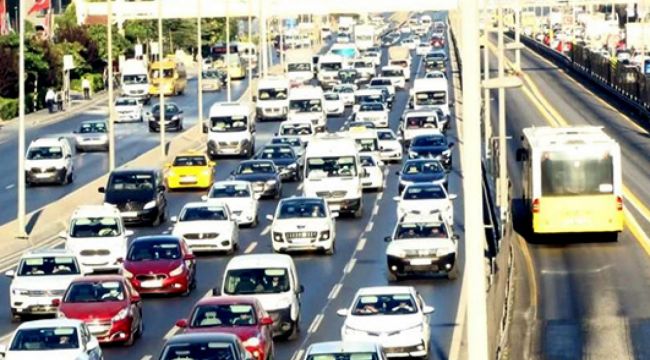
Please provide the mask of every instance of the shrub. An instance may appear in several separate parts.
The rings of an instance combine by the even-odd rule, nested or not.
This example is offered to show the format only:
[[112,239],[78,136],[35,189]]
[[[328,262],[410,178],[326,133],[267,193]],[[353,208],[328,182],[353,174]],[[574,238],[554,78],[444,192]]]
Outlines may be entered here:
[[0,98],[0,120],[10,120],[16,118],[18,115],[18,99],[12,99]]

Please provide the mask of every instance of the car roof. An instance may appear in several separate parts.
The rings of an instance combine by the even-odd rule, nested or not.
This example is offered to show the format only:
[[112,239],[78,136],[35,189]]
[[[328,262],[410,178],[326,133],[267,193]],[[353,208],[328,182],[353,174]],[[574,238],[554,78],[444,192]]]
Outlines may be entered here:
[[415,289],[411,286],[377,286],[373,287],[368,287],[360,288],[357,292],[357,296],[366,295],[372,295],[395,294],[411,294],[415,292]]
[[33,249],[28,251],[23,254],[21,258],[31,258],[49,256],[68,256],[75,257],[75,255],[72,251],[64,249],[46,248],[39,248]]
[[251,187],[251,186],[250,182],[241,180],[225,180],[221,181],[217,181],[213,183],[212,187],[221,186],[230,186],[243,185],[247,187]]
[[195,201],[197,202],[189,202],[184,205],[183,208],[191,208],[210,207],[226,207],[228,206],[224,203],[220,203],[216,202],[214,203],[210,203],[199,201]]
[[322,198],[318,197],[313,197],[295,196],[290,196],[292,197],[287,197],[280,200],[280,203],[283,203],[291,201],[313,201],[324,202],[326,201]]
[[238,338],[237,335],[233,334],[213,332],[205,333],[201,333],[179,334],[174,336],[168,340],[166,344],[188,343],[211,342],[221,342],[236,343]]
[[239,304],[248,304],[256,307],[260,305],[259,301],[257,298],[250,296],[209,296],[200,299],[194,306],[196,307],[204,305],[216,305]]
[[238,269],[261,268],[271,268],[275,267],[286,268],[293,268],[293,261],[291,257],[285,254],[247,254],[245,255],[239,255],[234,257],[228,262],[227,269]]
[[101,282],[116,281],[120,282],[124,280],[123,276],[119,274],[102,274],[100,275],[93,275],[81,276],[76,278],[71,282],[78,283],[84,283]]
[[61,137],[57,138],[47,137],[45,138],[39,138],[32,141],[31,140],[30,146],[61,146],[62,142],[67,141],[65,138]]
[[442,165],[439,160],[434,159],[430,158],[421,158],[417,159],[407,159],[404,163],[403,167],[404,167],[408,164],[419,163],[424,163],[435,162],[440,163],[440,166],[443,166]]
[[175,241],[180,243],[181,241],[180,237],[172,235],[148,235],[146,236],[137,237],[131,241],[130,245],[132,245],[137,242],[138,243],[147,242],[170,241]]
[[83,323],[81,320],[74,319],[60,318],[54,319],[48,319],[36,320],[25,322],[20,325],[17,330],[30,329],[36,329],[48,327],[57,327],[68,326],[77,327]]
[[260,159],[252,159],[248,160],[240,161],[239,166],[247,164],[258,163],[273,164],[273,162],[272,160]]
[[433,129],[432,129],[431,133],[417,135],[411,140],[412,142],[417,139],[432,138],[432,137],[439,138],[443,137],[442,138],[446,139],[445,135],[440,132],[439,130]]
[[71,218],[92,217],[101,217],[116,216],[120,216],[120,212],[114,205],[110,204],[105,204],[101,205],[82,205],[77,207],[72,213]]
[[341,341],[331,341],[329,342],[325,342],[315,343],[310,346],[306,354],[312,355],[317,354],[348,353],[371,353],[379,351],[379,345],[371,342]]
[[154,175],[160,170],[153,168],[130,168],[128,169],[116,169],[111,172],[111,175],[118,174],[139,174],[146,173]]

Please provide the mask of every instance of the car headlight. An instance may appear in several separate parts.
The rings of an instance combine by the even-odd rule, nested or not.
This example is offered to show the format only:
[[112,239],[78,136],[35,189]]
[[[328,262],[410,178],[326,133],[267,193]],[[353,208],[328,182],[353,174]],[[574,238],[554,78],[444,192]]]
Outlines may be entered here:
[[180,119],[178,115],[176,115],[171,118],[172,121],[176,121]]
[[364,336],[368,334],[366,332],[361,330],[355,329],[347,325],[344,325],[344,330],[343,330],[345,335],[354,336]]
[[387,255],[388,255],[400,258],[405,258],[406,256],[406,251],[402,249],[397,248],[390,246],[386,249]]
[[449,150],[444,150],[442,153],[442,154],[444,157],[448,157],[451,156],[451,149],[447,149]]
[[12,289],[12,294],[15,295],[23,296],[28,295],[28,293],[29,291],[25,289]]
[[252,337],[243,342],[243,345],[246,347],[255,347],[259,346],[261,342],[260,342],[259,338],[255,336],[256,337]]
[[206,175],[207,176],[211,174],[212,170],[210,169],[206,169],[202,171],[202,175]]
[[329,240],[330,238],[330,231],[328,230],[324,231],[322,231],[320,235],[320,240],[322,241]]
[[270,179],[272,180],[267,180],[267,182],[266,183],[270,185],[275,185],[277,181],[274,179]]
[[437,256],[441,256],[450,254],[456,252],[456,249],[453,247],[445,247],[437,250]]
[[418,157],[418,153],[414,151],[410,151],[409,149],[409,157],[413,158]]
[[413,182],[412,181],[408,181],[400,180],[400,184],[404,186],[407,186],[413,184]]
[[155,200],[151,200],[153,201],[150,201],[144,205],[143,209],[146,210],[154,208],[157,205]]
[[174,170],[172,169],[171,168],[168,172],[168,176],[172,177],[176,176],[176,174]]
[[286,167],[289,169],[295,169],[297,168],[297,164],[295,163],[291,163],[293,164],[290,164]]
[[123,320],[129,316],[130,316],[131,312],[131,308],[132,307],[128,306],[119,311],[111,320],[113,322],[115,322]]
[[279,242],[283,241],[282,233],[278,232],[273,232],[273,239],[274,241]]
[[184,269],[184,264],[181,264],[176,268],[171,271],[170,271],[169,275],[173,277],[181,275]]

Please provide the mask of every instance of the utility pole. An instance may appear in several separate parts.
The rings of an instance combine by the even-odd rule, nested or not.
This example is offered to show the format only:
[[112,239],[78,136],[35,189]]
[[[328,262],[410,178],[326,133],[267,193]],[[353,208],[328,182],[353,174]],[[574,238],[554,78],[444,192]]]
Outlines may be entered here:
[[108,66],[108,107],[109,117],[108,121],[109,159],[109,172],[113,171],[116,167],[115,150],[114,113],[115,112],[114,105],[114,84],[113,63],[112,34],[112,25],[113,19],[112,0],[107,0],[107,44]]
[[163,85],[163,71],[162,64],[164,52],[163,51],[163,38],[162,15],[162,0],[158,0],[158,60],[160,65],[158,71],[158,76],[159,82],[158,86],[159,96],[159,116],[161,159],[163,163],[166,161],[165,118],[165,103]]
[[[248,72],[247,77],[248,75],[249,98],[249,102],[253,102],[252,76],[253,71],[252,60],[252,55],[249,50],[248,68]],[[249,42],[253,45],[252,34],[252,0],[248,0],[248,34]],[[258,72],[259,70],[259,63],[258,65]]]
[[25,162],[25,70],[25,24],[24,22],[26,6],[20,6],[17,22],[19,29],[19,111],[18,148],[18,202],[17,206],[18,230],[18,237],[23,238],[27,237],[25,232],[26,222],[26,205]]
[[226,65],[227,81],[227,101],[231,103],[231,81],[230,66],[231,62],[230,39],[230,0],[225,0],[226,8],[226,62],[225,67]]
[[[498,87],[498,129],[499,143],[498,147],[499,163],[499,175],[498,179],[499,197],[499,207],[501,211],[502,220],[505,219],[505,215],[508,210],[508,185],[506,155],[507,151],[506,146],[506,130],[505,87]],[[503,17],[503,7],[499,4],[498,11],[498,52],[497,56],[498,60],[498,78],[502,80],[505,76],[505,55]]]
[[[514,8],[515,44],[520,44],[521,26],[521,1],[517,0]],[[515,52],[515,65],[516,71],[521,71],[521,49],[516,47]]]
[[203,83],[202,74],[203,67],[202,46],[202,0],[197,0],[197,47],[198,81],[197,90],[198,98],[197,96],[198,106],[198,119],[202,126],[206,125],[203,115],[203,100],[202,87]]
[[[484,117],[483,121],[484,129],[484,150],[486,159],[491,159],[491,149],[490,145],[492,136],[491,109],[491,90],[485,87],[483,91],[484,107]],[[489,41],[489,30],[492,26],[490,23],[490,18],[487,3],[485,0],[485,5],[483,11],[484,27],[483,42],[484,40],[483,53],[484,81],[489,80],[490,76],[489,49],[488,45]]]

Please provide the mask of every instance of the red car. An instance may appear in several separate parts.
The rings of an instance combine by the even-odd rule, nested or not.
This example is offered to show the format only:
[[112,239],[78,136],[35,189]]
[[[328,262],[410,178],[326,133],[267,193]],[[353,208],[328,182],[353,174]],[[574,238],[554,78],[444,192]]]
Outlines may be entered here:
[[258,300],[252,297],[233,297],[223,296],[221,297],[206,297],[196,303],[189,318],[177,321],[176,326],[183,328],[185,333],[210,332],[229,333],[237,335],[249,352],[253,355],[256,360],[267,360],[275,358],[271,327],[273,322]]
[[178,237],[169,235],[157,235],[136,238],[130,244],[127,251],[127,257],[123,261],[123,268],[122,273],[139,293],[176,294],[188,295],[196,286],[196,258],[184,241]]
[[441,48],[444,46],[445,42],[444,38],[435,36],[431,38],[431,43],[432,47],[437,48]]
[[58,317],[81,320],[86,323],[91,333],[102,343],[122,342],[127,346],[132,345],[136,339],[142,335],[143,329],[142,304],[141,297],[121,275],[95,275],[78,278],[72,281],[61,300],[54,300],[53,305],[58,306]]

